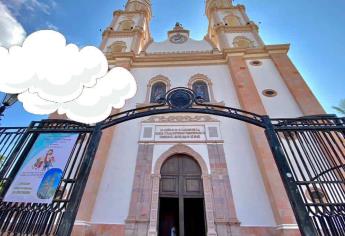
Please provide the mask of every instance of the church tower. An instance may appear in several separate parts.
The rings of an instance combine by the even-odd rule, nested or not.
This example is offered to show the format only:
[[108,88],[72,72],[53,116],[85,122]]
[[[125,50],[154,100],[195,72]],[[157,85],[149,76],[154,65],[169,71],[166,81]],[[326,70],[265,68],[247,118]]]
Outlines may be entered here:
[[208,35],[209,39],[216,45],[219,50],[227,49],[235,47],[236,48],[247,48],[262,47],[264,44],[260,37],[258,33],[258,26],[254,22],[250,20],[246,14],[244,5],[233,6],[231,1],[225,0],[208,0],[206,4],[206,14],[209,20]]
[[[190,236],[282,236],[299,235],[298,227],[264,133],[260,128],[227,118],[201,114],[180,113],[152,116],[129,121],[104,130],[102,138],[81,203],[72,235],[160,236],[171,235]],[[182,22],[172,26],[165,41],[155,42],[150,33],[150,23],[152,12],[150,0],[128,0],[123,10],[115,11],[109,27],[103,32],[103,39],[100,47],[106,56],[110,67],[121,66],[130,70],[136,80],[138,88],[136,96],[127,101],[123,111],[157,104],[167,91],[177,87],[185,87],[190,89],[207,104],[211,104],[232,107],[272,117],[297,117],[324,113],[322,108],[287,55],[290,44],[266,45],[260,37],[257,25],[248,18],[243,5],[235,5],[229,0],[206,0],[205,10],[209,24],[207,32],[203,40],[196,40],[190,37],[190,31],[183,26],[183,19],[175,19]]]
[[[103,39],[100,47],[109,58],[116,58],[119,54],[123,53],[132,54],[130,53],[138,54],[142,51],[146,44],[152,40],[151,38],[149,25],[152,17],[151,3],[150,0],[128,0],[124,10],[113,11],[113,19],[110,25],[103,33]],[[123,59],[117,62],[117,66],[123,66],[128,68],[128,60]]]

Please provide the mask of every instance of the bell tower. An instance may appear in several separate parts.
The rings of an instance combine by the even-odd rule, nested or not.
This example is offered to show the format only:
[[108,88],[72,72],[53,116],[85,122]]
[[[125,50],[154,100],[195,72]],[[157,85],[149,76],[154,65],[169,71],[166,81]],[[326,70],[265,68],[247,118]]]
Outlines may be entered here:
[[[102,34],[103,38],[100,48],[110,60],[114,57],[118,62],[122,59],[118,55],[131,54],[139,54],[145,45],[152,40],[150,32],[149,25],[152,15],[150,0],[128,0],[124,10],[116,10],[113,14],[113,19],[110,25]],[[127,67],[129,67],[120,63],[115,63]]]
[[151,17],[151,5],[150,0],[128,0],[128,1],[125,8],[127,12],[128,11],[144,11],[150,15],[149,17]]
[[258,33],[258,26],[248,18],[243,5],[238,5],[234,6],[232,3],[232,0],[207,0],[206,5],[206,14],[208,18],[209,22],[208,33],[208,37],[217,47],[220,50],[231,48],[249,48],[260,47],[264,45],[264,44]]

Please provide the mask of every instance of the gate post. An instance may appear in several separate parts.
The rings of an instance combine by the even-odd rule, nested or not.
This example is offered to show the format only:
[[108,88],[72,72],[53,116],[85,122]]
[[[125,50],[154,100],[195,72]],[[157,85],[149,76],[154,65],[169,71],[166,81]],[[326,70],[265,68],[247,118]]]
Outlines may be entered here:
[[58,236],[67,236],[71,235],[75,220],[81,200],[88,178],[91,170],[94,159],[102,134],[102,127],[101,123],[98,123],[91,134],[90,141],[86,152],[85,157],[82,162],[78,176],[76,180],[75,186],[71,195],[70,201],[61,221],[57,233]]
[[[20,139],[19,141],[14,148],[13,152],[11,154],[5,162],[5,163],[1,171],[0,172],[0,178],[3,177],[3,176],[10,167],[14,158],[16,158],[21,148],[27,139],[28,138],[30,129],[34,126],[34,122],[31,122],[30,124],[25,131],[23,135]],[[20,162],[18,162],[18,163],[14,165],[14,169],[19,169],[22,163]],[[33,142],[32,143],[32,139],[28,146],[26,147],[30,147]],[[13,174],[9,177],[13,180],[14,176],[12,176],[15,174]],[[1,193],[6,193],[7,190],[5,189],[6,190]],[[26,151],[27,153],[28,148],[26,148],[27,150],[24,151],[24,154]],[[18,171],[12,171],[12,173],[15,173]]]
[[300,232],[305,236],[314,236],[318,235],[316,230],[310,217],[307,211],[304,203],[302,198],[299,193],[299,190],[296,183],[293,175],[281,146],[273,125],[269,116],[262,116],[262,119],[265,126],[265,133],[271,150],[274,158],[282,180],[294,213],[297,222],[299,227]]

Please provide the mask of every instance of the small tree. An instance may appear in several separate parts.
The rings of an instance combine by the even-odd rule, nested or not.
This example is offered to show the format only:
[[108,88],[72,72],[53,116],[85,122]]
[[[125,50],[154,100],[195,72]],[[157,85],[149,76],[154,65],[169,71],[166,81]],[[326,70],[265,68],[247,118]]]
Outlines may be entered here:
[[341,99],[339,106],[333,106],[332,108],[334,109],[343,115],[345,115],[345,99],[343,99],[342,101]]
[[0,170],[2,166],[2,165],[5,160],[5,157],[4,156],[0,154]]
[[6,157],[0,154],[0,170],[1,170],[6,159]]
[[[6,159],[6,157],[0,154],[0,171],[2,170],[4,163]],[[4,185],[4,181],[2,180],[0,180],[0,194],[1,196]]]

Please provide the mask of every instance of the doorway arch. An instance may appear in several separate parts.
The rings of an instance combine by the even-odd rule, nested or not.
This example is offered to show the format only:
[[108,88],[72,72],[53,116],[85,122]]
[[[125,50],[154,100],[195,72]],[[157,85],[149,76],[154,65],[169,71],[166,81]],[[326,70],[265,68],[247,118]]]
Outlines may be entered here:
[[160,189],[159,198],[160,196],[159,211],[159,231],[158,236],[169,236],[175,233],[180,236],[188,235],[191,236],[205,236],[205,219],[203,187],[202,186],[201,169],[197,162],[190,156],[183,154],[177,154],[167,159],[163,164],[161,170]]
[[158,236],[158,225],[159,203],[160,186],[161,172],[162,167],[167,160],[173,156],[178,155],[185,155],[190,157],[197,163],[201,170],[201,174],[203,193],[206,224],[206,236],[216,236],[217,234],[215,228],[214,216],[213,207],[213,199],[211,185],[211,178],[209,170],[206,163],[201,155],[188,146],[183,144],[176,144],[161,155],[158,159],[154,165],[152,177],[152,186],[151,203],[150,220],[148,234],[150,236]]

